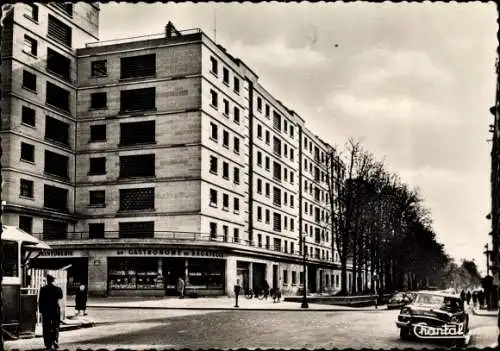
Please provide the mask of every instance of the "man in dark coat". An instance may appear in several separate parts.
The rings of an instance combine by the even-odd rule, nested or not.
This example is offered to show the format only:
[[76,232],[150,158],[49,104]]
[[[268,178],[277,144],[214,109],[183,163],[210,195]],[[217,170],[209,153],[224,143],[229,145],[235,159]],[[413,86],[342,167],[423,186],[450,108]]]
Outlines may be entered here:
[[60,311],[59,300],[63,298],[63,294],[61,289],[53,284],[55,278],[49,274],[46,278],[47,284],[40,289],[39,300],[39,311],[42,316],[42,325],[44,342],[46,349],[58,348],[58,342],[60,318]]
[[469,290],[466,295],[466,300],[468,305],[470,304],[471,298],[472,297],[471,294],[470,290]]
[[87,291],[85,285],[81,284],[76,292],[75,299],[75,308],[77,311],[78,316],[82,310],[83,312],[83,316],[87,315],[86,311],[87,305]]

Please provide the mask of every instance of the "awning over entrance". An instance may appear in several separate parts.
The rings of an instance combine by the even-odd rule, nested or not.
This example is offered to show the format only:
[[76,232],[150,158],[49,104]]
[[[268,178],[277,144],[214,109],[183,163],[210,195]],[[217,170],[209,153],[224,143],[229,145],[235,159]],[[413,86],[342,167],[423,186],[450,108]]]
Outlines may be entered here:
[[41,250],[51,249],[50,246],[24,231],[14,226],[7,226],[3,225],[2,228],[3,231],[1,237],[4,240],[9,240],[19,242],[22,244],[20,245],[28,246],[32,249],[36,249]]

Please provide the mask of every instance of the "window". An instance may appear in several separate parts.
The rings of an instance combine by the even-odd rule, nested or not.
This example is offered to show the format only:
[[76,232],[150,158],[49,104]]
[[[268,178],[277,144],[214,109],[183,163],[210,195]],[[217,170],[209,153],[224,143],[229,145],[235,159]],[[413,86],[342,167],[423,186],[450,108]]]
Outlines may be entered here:
[[69,165],[69,158],[66,156],[46,150],[45,151],[45,159],[44,172],[47,174],[54,175],[65,179],[69,179],[69,171],[68,173]]
[[67,15],[71,17],[72,17],[73,13],[73,4],[71,3],[53,2],[52,4],[58,8],[62,11]]
[[227,85],[229,84],[229,70],[225,67],[223,67],[223,83]]
[[227,162],[223,162],[223,178],[227,180],[228,178],[229,180],[229,164]]
[[103,190],[98,190],[96,191],[89,191],[89,206],[104,206],[105,204],[105,191]]
[[120,200],[119,211],[126,211],[149,210],[153,210],[155,206],[155,189],[152,187],[150,188],[121,189],[119,191],[119,198]]
[[283,284],[288,285],[288,270],[283,270]]
[[37,41],[29,36],[28,35],[24,35],[24,42],[23,51],[34,56],[37,56]]
[[119,238],[154,238],[154,221],[150,221],[146,222],[119,222]]
[[233,110],[233,119],[235,123],[239,124],[240,122],[240,110],[239,108],[235,106]]
[[268,170],[270,169],[270,158],[266,156],[265,159],[265,169]]
[[290,231],[292,231],[293,233],[294,229],[294,219],[292,218],[290,218]]
[[240,91],[240,80],[236,77],[234,77],[234,91],[237,93],[241,92]]
[[216,174],[217,174],[218,170],[218,165],[217,163],[218,159],[214,156],[210,156],[210,172]]
[[70,111],[70,92],[60,87],[49,82],[47,82],[46,89],[46,100],[47,104],[48,104],[68,112]]
[[44,207],[64,211],[68,211],[68,190],[63,188],[48,185],[44,185]]
[[226,210],[229,208],[229,195],[227,194],[223,194],[223,209]]
[[59,53],[49,48],[48,47],[47,54],[47,70],[59,76],[68,81],[70,80],[71,70],[71,63],[70,59]]
[[258,124],[257,127],[257,136],[260,140],[262,137],[262,125]]
[[273,164],[273,178],[278,181],[281,181],[281,165],[277,162],[274,161]]
[[281,117],[278,113],[274,112],[273,117],[273,128],[277,130],[277,131],[281,131]]
[[228,116],[229,114],[230,107],[229,106],[229,101],[225,99],[223,99],[224,111],[224,115]]
[[266,242],[265,247],[266,249],[270,249],[270,237],[268,236],[266,236]]
[[211,129],[211,139],[218,140],[218,126],[215,124],[214,123],[210,123]]
[[290,138],[292,138],[293,140],[294,136],[294,127],[291,125],[289,129]]
[[293,184],[294,182],[294,173],[292,172],[290,172],[290,183]]
[[258,240],[258,247],[262,247],[262,234],[258,234],[257,236]]
[[233,207],[233,209],[235,213],[239,213],[239,200],[238,198],[234,198]]
[[26,106],[22,106],[22,123],[30,126],[35,127],[36,123],[36,114],[35,110]]
[[[297,283],[297,273],[296,271],[292,271],[291,274],[291,283],[292,285],[296,285]],[[292,252],[293,254],[293,251]]]
[[259,150],[257,153],[257,164],[258,166],[262,166],[262,154]]
[[210,206],[212,206],[216,207],[217,205],[217,191],[213,189],[210,189],[210,195],[209,193],[210,199]]
[[89,239],[100,239],[105,237],[104,232],[105,234],[105,227],[104,223],[89,223],[88,226],[89,235]]
[[223,146],[227,148],[229,147],[229,135],[228,131],[224,130],[223,133]]
[[271,184],[267,183],[265,185],[265,195],[266,197],[270,197],[270,185]]
[[37,76],[29,71],[23,70],[23,77],[22,86],[23,88],[31,90],[35,92],[37,91]]
[[270,143],[270,132],[266,130],[265,135],[265,141],[268,146]]
[[233,241],[236,243],[240,242],[239,241],[239,230],[238,228],[234,228],[233,231]]
[[277,206],[281,206],[281,190],[277,187],[273,187],[273,204]]
[[25,16],[26,16],[35,21],[38,22],[39,9],[37,5],[31,4],[25,4]]
[[217,60],[213,57],[210,57],[211,65],[211,70],[210,72],[217,76],[218,74],[218,64]]
[[107,74],[107,61],[105,60],[99,60],[97,61],[92,61],[91,64],[91,76],[94,77],[105,77]]
[[94,125],[90,126],[90,142],[106,141],[106,127],[105,123],[100,125]]
[[217,223],[211,222],[209,223],[210,233],[210,238],[212,239],[216,239],[217,235]]
[[277,156],[281,157],[281,140],[279,138],[275,137],[273,137],[273,150],[274,154],[279,155]]
[[262,221],[262,207],[258,206],[257,207],[257,221]]
[[223,231],[223,241],[226,242],[228,241],[228,233],[229,229],[227,225],[223,225],[222,227]]
[[239,184],[240,182],[240,172],[239,168],[235,167],[234,166],[233,173],[233,180],[235,184]]
[[146,121],[125,123],[120,123],[120,146],[127,146],[141,144],[146,144],[155,143],[156,132],[155,129],[155,121],[154,120],[150,121]]
[[141,177],[155,177],[155,154],[142,154],[140,155],[120,156],[120,178]]
[[156,54],[150,54],[146,55],[142,55],[129,57],[122,57],[120,60],[120,79],[139,78],[153,76],[156,74]]
[[235,137],[234,136],[233,143],[233,148],[235,153],[239,154],[240,150],[240,145],[239,141],[240,142],[239,138]]
[[257,192],[258,194],[262,194],[262,181],[261,179],[257,179]]
[[218,106],[218,95],[216,91],[210,90],[211,100],[211,106],[215,108],[219,107]]
[[49,14],[48,23],[48,36],[53,39],[71,48],[72,38],[72,32],[71,28],[53,16]]
[[106,174],[106,158],[104,157],[96,157],[94,158],[90,158],[89,161],[90,162],[89,175],[99,175]]
[[290,149],[290,159],[293,163],[294,161],[294,150],[292,149]]
[[47,240],[63,240],[67,239],[67,222],[56,221],[44,219],[43,222],[43,230],[42,239]]
[[273,213],[273,230],[276,231],[281,232],[281,215],[278,213]]
[[261,97],[257,97],[257,110],[260,111],[262,110],[262,101]]
[[140,111],[155,110],[156,107],[155,103],[156,94],[155,96],[156,91],[155,87],[146,88],[125,90],[120,91],[120,112],[135,111]]
[[283,128],[283,130],[286,134],[288,130],[288,124],[286,119],[284,119]]
[[46,116],[45,127],[45,139],[46,139],[60,143],[64,145],[69,145],[69,124],[66,123],[52,117]]
[[19,228],[24,231],[31,234],[32,233],[33,219],[32,217],[20,215],[19,218]]
[[20,182],[20,195],[21,197],[32,198],[34,197],[34,185],[33,181],[28,180],[24,179],[21,179]]
[[21,160],[32,162],[36,161],[35,160],[34,153],[34,145],[29,144],[22,142],[21,145]]
[[267,103],[265,106],[265,116],[269,118],[270,114],[270,107]]
[[265,220],[266,224],[269,224],[270,220],[270,211],[267,209],[266,208],[265,215]]
[[90,108],[93,109],[103,109],[107,108],[107,93],[105,92],[99,92],[95,93],[91,93],[91,101]]

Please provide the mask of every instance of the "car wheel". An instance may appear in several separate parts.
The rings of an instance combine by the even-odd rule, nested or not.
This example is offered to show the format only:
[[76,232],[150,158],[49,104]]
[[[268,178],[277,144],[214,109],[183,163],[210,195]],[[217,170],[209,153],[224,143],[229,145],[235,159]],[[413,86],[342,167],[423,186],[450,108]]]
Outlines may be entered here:
[[403,340],[408,340],[409,338],[409,329],[407,328],[400,328],[400,339]]

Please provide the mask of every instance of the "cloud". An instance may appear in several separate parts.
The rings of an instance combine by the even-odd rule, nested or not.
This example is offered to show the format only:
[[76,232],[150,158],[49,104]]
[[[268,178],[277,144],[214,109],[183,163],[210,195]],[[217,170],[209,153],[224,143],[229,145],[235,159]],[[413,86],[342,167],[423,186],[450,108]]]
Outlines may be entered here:
[[321,64],[327,61],[327,57],[320,52],[313,49],[308,45],[298,48],[287,47],[282,40],[276,39],[257,45],[251,45],[238,41],[230,44],[231,52],[235,55],[242,58],[248,65],[259,64],[269,64],[267,65],[289,68],[306,67]]

